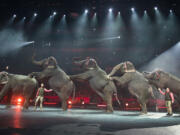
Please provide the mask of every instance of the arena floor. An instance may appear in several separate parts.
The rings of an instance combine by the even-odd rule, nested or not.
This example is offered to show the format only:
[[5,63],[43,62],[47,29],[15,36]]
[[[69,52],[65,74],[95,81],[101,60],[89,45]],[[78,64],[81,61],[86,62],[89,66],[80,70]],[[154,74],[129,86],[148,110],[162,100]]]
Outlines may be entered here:
[[139,115],[139,112],[116,111],[112,114],[107,114],[102,110],[75,109],[71,109],[65,112],[58,108],[44,108],[43,112],[39,110],[34,111],[32,106],[28,111],[21,111],[21,108],[14,106],[9,109],[5,109],[5,106],[1,105],[0,108],[0,134],[3,135],[120,135],[118,134],[125,135],[139,135],[143,134],[150,135],[180,135],[180,114],[175,114],[171,117],[167,117],[165,113],[158,113],[150,112],[146,115]]

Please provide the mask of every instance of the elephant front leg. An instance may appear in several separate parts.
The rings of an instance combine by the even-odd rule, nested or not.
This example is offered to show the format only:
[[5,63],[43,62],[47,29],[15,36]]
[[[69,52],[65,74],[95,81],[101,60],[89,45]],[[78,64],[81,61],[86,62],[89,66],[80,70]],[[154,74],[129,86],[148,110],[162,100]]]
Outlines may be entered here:
[[89,72],[84,72],[86,73],[83,73],[75,75],[71,75],[69,76],[72,80],[75,79],[80,79],[85,80],[89,78],[90,78],[90,76]]
[[43,72],[31,72],[33,73],[29,74],[30,77],[34,77],[38,80],[41,80],[47,77],[46,76]]
[[127,76],[126,74],[121,77],[110,77],[110,79],[116,81],[119,86],[123,86],[124,85],[130,80],[129,77],[130,76]]

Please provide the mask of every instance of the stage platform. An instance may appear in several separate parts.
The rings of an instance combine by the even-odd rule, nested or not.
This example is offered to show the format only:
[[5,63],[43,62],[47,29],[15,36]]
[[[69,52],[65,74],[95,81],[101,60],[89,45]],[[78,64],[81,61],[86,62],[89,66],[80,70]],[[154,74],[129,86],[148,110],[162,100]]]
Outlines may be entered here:
[[115,111],[111,114],[107,114],[104,110],[99,110],[77,109],[69,109],[66,113],[59,108],[45,107],[43,111],[38,110],[34,112],[33,107],[30,107],[28,111],[22,111],[18,106],[13,106],[9,109],[5,109],[5,106],[1,105],[0,108],[0,135],[121,135],[153,135],[180,135],[180,114],[174,114],[173,116],[169,117],[166,116],[166,113],[160,113],[150,112],[146,115],[138,115],[141,113],[134,111],[135,112],[125,111]]

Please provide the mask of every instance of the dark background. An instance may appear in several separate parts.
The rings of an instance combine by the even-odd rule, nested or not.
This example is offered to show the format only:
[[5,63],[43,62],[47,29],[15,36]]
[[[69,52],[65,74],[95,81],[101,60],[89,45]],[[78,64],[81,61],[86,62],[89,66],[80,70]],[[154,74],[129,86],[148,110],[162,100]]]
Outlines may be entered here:
[[[50,56],[55,56],[61,68],[69,74],[74,74],[78,72],[77,68],[72,63],[72,57],[83,57],[89,56],[95,58],[100,66],[108,72],[110,71],[113,66],[123,61],[128,60],[132,61],[138,69],[147,64],[154,58],[176,44],[179,40],[180,31],[179,26],[180,18],[180,6],[178,1],[174,0],[99,0],[49,0],[17,0],[13,1],[9,0],[1,0],[0,5],[0,30],[2,31],[8,29],[22,32],[27,41],[35,41],[35,43],[28,46],[23,46],[15,50],[9,51],[0,55],[0,70],[5,70],[5,66],[9,66],[9,73],[27,74],[31,72],[41,70],[41,69],[31,64],[31,56],[35,51],[38,59]],[[95,40],[105,38],[102,36],[103,30],[103,25],[106,20],[106,16],[110,7],[112,7],[114,16],[116,16],[118,11],[120,10],[124,25],[119,31],[118,35],[111,35],[108,37],[112,37],[120,35],[122,39],[106,40],[100,43]],[[131,7],[134,7],[139,18],[143,19],[144,10],[147,10],[148,16],[150,20],[151,27],[149,27],[149,31],[151,31],[151,35],[144,33],[139,33],[134,30],[131,23]],[[167,26],[169,30],[160,32],[165,26],[164,24],[156,26],[157,20],[154,9],[156,5],[164,19],[168,21],[169,9],[173,10],[173,15],[175,16],[177,25],[172,27]],[[78,19],[83,13],[85,9],[89,9],[88,18],[88,24],[81,35],[77,36],[78,33],[74,31],[75,24]],[[47,19],[55,10],[57,14],[52,23],[51,29],[49,33],[37,34],[39,29]],[[59,27],[59,22],[64,14],[66,14],[67,25],[66,29]],[[95,11],[97,14],[97,18],[98,22],[95,28],[90,26],[90,21]],[[38,15],[36,19],[33,23],[31,27],[29,27],[29,23],[35,11]],[[9,26],[6,24],[15,13],[17,16],[13,23]],[[21,26],[17,25],[24,17],[26,17],[24,24]],[[142,29],[146,29],[146,26],[142,26]],[[141,24],[134,24],[138,27]],[[164,34],[161,38],[161,34]],[[9,37],[7,40],[11,40]],[[0,43],[1,47],[3,43]],[[140,41],[144,39],[147,40]]]

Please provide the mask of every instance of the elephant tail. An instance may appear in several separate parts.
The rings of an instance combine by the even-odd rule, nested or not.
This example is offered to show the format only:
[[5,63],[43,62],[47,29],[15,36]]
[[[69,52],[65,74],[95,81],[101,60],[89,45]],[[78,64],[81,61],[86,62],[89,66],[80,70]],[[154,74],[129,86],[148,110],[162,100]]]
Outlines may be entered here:
[[117,93],[114,93],[115,98],[121,108],[121,103],[117,95]]
[[74,101],[75,100],[75,96],[76,88],[74,84],[73,85],[73,94],[72,101]]

